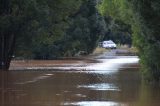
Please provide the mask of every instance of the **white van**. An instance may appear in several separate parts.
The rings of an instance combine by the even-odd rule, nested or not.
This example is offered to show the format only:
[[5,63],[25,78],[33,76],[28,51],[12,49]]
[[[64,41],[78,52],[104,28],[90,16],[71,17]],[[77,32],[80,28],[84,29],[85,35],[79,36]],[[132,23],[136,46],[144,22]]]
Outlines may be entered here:
[[116,49],[117,46],[116,45],[112,40],[107,40],[109,41],[103,41],[102,43],[102,47],[105,48]]

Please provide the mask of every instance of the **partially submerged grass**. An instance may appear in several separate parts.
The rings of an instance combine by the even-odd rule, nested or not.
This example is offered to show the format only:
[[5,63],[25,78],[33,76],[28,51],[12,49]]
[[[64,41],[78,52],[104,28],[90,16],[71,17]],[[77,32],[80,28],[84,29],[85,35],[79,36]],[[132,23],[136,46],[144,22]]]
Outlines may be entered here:
[[[122,46],[118,45],[117,47],[118,51],[116,52],[121,54],[122,52],[122,54],[127,53],[131,55],[132,54],[133,55],[137,55],[138,53],[138,51],[136,47],[130,47],[130,48],[126,45],[122,45],[124,46],[120,45]],[[93,52],[92,54],[95,55],[103,54],[104,52],[108,52],[112,49],[100,48],[102,47],[97,47]],[[125,51],[125,52],[124,53],[124,51]]]
[[130,47],[130,48],[126,46],[120,46],[119,49],[127,50],[129,53],[136,55],[138,55],[138,49],[135,47]]
[[103,48],[97,47],[93,52],[92,54],[95,55],[101,54],[108,51],[107,49]]

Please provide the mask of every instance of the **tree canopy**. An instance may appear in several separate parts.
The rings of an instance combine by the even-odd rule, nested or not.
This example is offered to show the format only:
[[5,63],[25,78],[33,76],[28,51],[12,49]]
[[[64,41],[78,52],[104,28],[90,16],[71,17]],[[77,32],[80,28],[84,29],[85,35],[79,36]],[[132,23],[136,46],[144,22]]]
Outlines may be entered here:
[[[70,15],[74,14],[79,8],[82,2],[82,0],[51,0],[1,0],[0,7],[0,38],[1,36],[0,43],[0,52],[0,68],[8,69],[10,61],[13,54],[14,49],[15,45],[18,51],[19,49],[17,48],[21,48],[20,54],[24,51],[27,53],[32,55],[35,51],[36,52],[43,47],[41,46],[46,46],[46,47],[57,39],[58,39],[62,36],[64,31],[67,27],[68,22],[66,21]],[[52,51],[48,51],[46,52],[50,52]]]
[[11,58],[13,54],[14,48],[16,49],[14,53],[15,56],[18,57],[34,59],[52,59],[61,56],[74,56],[77,52],[82,51],[86,52],[86,54],[91,53],[96,46],[99,39],[104,35],[105,30],[105,26],[104,20],[98,12],[96,6],[98,2],[95,0],[54,0],[3,0],[0,6],[1,9],[0,14],[0,18],[1,46],[1,58],[0,62],[1,67],[5,65],[8,69]]
[[159,55],[160,47],[160,28],[159,26],[160,24],[158,20],[160,17],[160,1],[158,0],[103,0],[101,5],[99,5],[99,9],[100,11],[103,15],[107,14],[114,18],[114,19],[118,19],[124,22],[125,23],[129,24],[133,27],[132,28],[133,41],[135,45],[139,50],[139,53],[141,61],[142,69],[146,79],[154,81],[159,81],[160,79],[160,53]]
[[[52,59],[61,56],[73,56],[80,51],[84,51],[87,53],[91,53],[96,46],[97,43],[100,38],[104,35],[105,29],[105,23],[103,17],[99,14],[97,9],[96,7],[97,3],[96,0],[81,0],[77,1],[71,0],[70,2],[59,0],[56,1],[58,2],[50,3],[49,1],[49,4],[57,4],[56,7],[52,6],[52,10],[50,14],[48,8],[49,5],[47,5],[47,10],[45,7],[43,12],[41,8],[40,10],[44,14],[40,14],[39,18],[41,19],[42,17],[42,20],[38,21],[37,16],[38,15],[34,15],[37,17],[35,20],[31,20],[27,25],[25,28],[28,27],[29,29],[30,30],[26,30],[25,34],[29,33],[28,34],[27,36],[23,36],[18,38],[16,54],[18,56],[22,56],[23,58],[28,57],[26,58],[45,59]],[[46,13],[46,17],[44,17],[45,12],[48,12]],[[30,41],[30,44],[28,44],[28,41]]]

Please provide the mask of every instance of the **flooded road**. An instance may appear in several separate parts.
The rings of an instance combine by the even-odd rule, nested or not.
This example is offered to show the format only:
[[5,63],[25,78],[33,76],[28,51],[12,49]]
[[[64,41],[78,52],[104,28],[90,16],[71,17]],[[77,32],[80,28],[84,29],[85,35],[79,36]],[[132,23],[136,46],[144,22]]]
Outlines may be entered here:
[[49,70],[41,69],[40,71],[34,70],[23,70],[4,72],[0,71],[0,106],[160,106],[160,88],[156,86],[151,86],[143,84],[141,80],[141,75],[139,71],[138,64],[138,57],[134,56],[116,56],[110,57],[103,55],[96,58],[101,62],[97,63],[92,63],[86,66],[78,67],[80,66],[74,67],[55,67],[54,70]]

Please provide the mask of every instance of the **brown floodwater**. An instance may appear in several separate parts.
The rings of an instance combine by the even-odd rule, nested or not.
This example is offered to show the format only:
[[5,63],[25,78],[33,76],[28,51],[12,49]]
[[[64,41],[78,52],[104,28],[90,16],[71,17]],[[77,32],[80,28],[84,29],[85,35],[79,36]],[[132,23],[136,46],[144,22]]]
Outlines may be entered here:
[[7,71],[9,72],[0,71],[0,106],[160,106],[160,87],[156,86],[146,85],[142,82],[141,77],[138,66],[138,58],[135,56],[116,56],[111,58],[105,57],[98,57],[99,63],[93,63],[89,65],[80,67],[56,67],[52,70],[51,68],[46,70],[42,68],[38,69],[21,70]]

